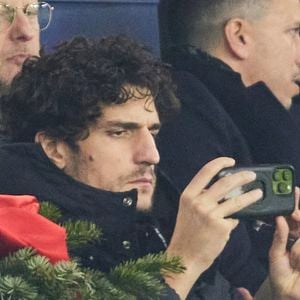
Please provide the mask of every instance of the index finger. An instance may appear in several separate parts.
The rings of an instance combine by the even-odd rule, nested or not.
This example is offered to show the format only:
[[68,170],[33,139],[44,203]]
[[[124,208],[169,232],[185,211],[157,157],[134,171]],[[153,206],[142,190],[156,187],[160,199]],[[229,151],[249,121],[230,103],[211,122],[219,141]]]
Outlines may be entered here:
[[295,205],[294,210],[291,216],[292,219],[296,222],[300,222],[300,215],[299,202],[300,192],[299,187],[296,187],[295,190]]
[[235,160],[231,158],[227,157],[219,157],[209,162],[202,168],[200,170],[194,177],[189,184],[188,184],[183,193],[188,194],[188,196],[193,198],[194,197],[198,196],[207,186],[216,175],[224,168],[233,166],[235,164]]
[[288,235],[289,231],[288,225],[284,217],[281,216],[276,218],[276,228],[273,239],[272,245],[270,249],[270,259],[271,261],[283,256],[286,254],[286,248],[288,239]]

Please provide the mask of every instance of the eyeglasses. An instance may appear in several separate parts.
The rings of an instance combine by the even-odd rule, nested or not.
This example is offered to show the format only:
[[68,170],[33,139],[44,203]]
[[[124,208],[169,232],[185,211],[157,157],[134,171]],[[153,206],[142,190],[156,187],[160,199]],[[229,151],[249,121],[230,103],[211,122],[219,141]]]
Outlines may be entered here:
[[41,31],[47,29],[51,21],[52,15],[52,11],[55,9],[51,5],[45,2],[38,2],[36,3],[30,3],[23,7],[15,7],[8,4],[0,3],[0,32],[5,30],[9,28],[15,20],[18,9],[21,9],[23,13],[27,18],[32,28]]

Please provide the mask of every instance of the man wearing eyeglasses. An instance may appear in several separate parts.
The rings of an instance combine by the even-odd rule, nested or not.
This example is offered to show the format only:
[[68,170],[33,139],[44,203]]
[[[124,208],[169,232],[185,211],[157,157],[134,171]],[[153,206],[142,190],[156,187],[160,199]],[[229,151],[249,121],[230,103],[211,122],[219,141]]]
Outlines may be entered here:
[[1,85],[0,94],[3,93],[3,89],[10,85],[12,80],[21,69],[22,65],[27,58],[31,56],[38,56],[40,47],[40,38],[39,40],[40,31],[44,30],[49,26],[53,9],[47,2],[33,2],[29,0],[25,1],[21,0],[4,0],[0,5],[0,83]]

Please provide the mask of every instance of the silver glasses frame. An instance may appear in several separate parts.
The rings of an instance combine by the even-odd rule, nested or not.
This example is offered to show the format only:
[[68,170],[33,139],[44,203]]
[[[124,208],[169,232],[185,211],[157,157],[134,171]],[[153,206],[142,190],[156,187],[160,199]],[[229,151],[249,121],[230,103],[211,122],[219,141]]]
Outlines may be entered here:
[[52,13],[54,9],[55,8],[48,3],[49,2],[41,1],[36,1],[38,2],[28,3],[29,4],[22,6],[24,7],[20,7],[9,5],[10,4],[0,2],[0,6],[1,4],[2,6],[12,8],[14,13],[13,18],[8,27],[9,29],[12,25],[16,17],[17,9],[21,9],[23,12],[24,14],[24,10],[30,5],[36,4],[43,5],[43,4],[48,6],[49,10],[49,18],[48,23],[44,28],[40,29],[39,30],[39,31],[43,31],[47,29],[49,26],[51,22],[52,18]]
[[52,12],[54,11],[54,7],[49,4],[48,2],[43,1],[41,2],[37,2],[40,3],[47,4],[49,7],[49,19],[48,23],[46,27],[42,29],[39,30],[42,31],[43,31],[47,29],[51,23],[52,17]]

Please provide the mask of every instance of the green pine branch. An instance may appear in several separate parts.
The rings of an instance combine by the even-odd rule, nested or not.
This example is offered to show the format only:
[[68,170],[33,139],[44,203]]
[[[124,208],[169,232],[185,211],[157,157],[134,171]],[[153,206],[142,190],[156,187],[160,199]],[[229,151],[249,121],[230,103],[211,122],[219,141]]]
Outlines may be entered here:
[[23,277],[22,277],[17,276],[15,277],[8,275],[4,276],[0,276],[0,299],[3,300],[33,300],[38,299],[38,293],[36,287],[31,285],[26,282]]
[[[31,249],[22,249],[0,260],[0,299],[11,300],[15,299],[34,300],[74,300],[79,292],[82,299],[91,300],[113,300],[118,299],[123,300],[134,300],[141,296],[144,299],[158,299],[164,289],[164,285],[161,281],[160,270],[167,273],[173,272],[178,273],[184,270],[177,257],[169,258],[164,254],[148,255],[135,261],[131,260],[120,265],[113,269],[107,274],[97,271],[83,268],[75,261],[62,262],[52,265],[47,258],[38,255]],[[6,268],[10,265],[10,269]]]
[[136,260],[130,260],[114,268],[107,276],[110,281],[122,290],[127,292],[129,295],[142,296],[146,299],[146,294],[152,297],[148,299],[158,299],[164,287],[164,286],[161,282],[161,275],[167,275],[170,273],[182,273],[185,269],[181,263],[180,258],[176,257],[168,258],[165,253],[160,253],[158,254],[150,254]]
[[[180,257],[173,257],[169,258],[165,252],[162,252],[157,254],[149,254],[143,257],[136,260],[131,260],[127,261],[121,265],[122,269],[126,269],[127,268],[132,270],[135,269],[139,270],[143,270],[148,273],[150,273],[157,276],[161,275],[165,275],[171,272],[174,273],[181,273],[185,271],[185,268],[182,266]],[[115,271],[119,271],[117,267]]]
[[40,214],[46,218],[54,222],[54,223],[58,223],[62,217],[62,214],[59,208],[55,205],[50,202],[48,202],[44,201],[46,202],[41,202],[40,205],[39,214]]
[[99,241],[102,235],[101,229],[97,227],[94,223],[84,220],[80,220],[72,221],[74,220],[69,220],[60,224],[62,218],[62,214],[60,210],[53,204],[49,202],[41,202],[40,209],[39,213],[48,219],[60,225],[66,229],[67,235],[67,241],[68,249],[71,250],[81,247],[87,244],[95,241]]
[[[184,269],[178,256],[169,258],[166,254],[161,253],[157,254],[150,254],[142,258],[125,262],[111,270],[108,274],[102,272],[81,267],[79,261],[75,260],[60,262],[54,265],[50,263],[48,258],[38,255],[35,250],[29,248],[25,248],[12,253],[7,256],[0,259],[0,300],[75,300],[79,294],[82,300],[136,300],[137,298],[150,299],[158,299],[164,288],[164,284],[161,279],[161,275],[166,276],[171,273],[176,273],[183,272]],[[93,223],[85,221],[68,221],[62,224],[66,228],[68,239],[68,247],[73,248],[79,247],[85,244],[99,239],[102,231]],[[41,210],[44,216],[59,223],[61,217],[61,212],[52,204],[43,202],[41,206]]]
[[85,269],[86,277],[86,284],[80,291],[82,299],[97,300],[116,300],[114,299],[123,300],[131,300],[126,292],[121,290],[108,280],[107,275],[101,272],[94,270],[89,269]]
[[83,220],[75,221],[71,220],[69,220],[61,224],[66,230],[67,232],[67,241],[68,249],[72,250],[76,248],[78,248],[92,242],[100,240],[102,233],[101,229],[98,228],[94,223],[87,221]]
[[13,253],[10,253],[8,256],[1,258],[0,263],[0,275],[7,274],[14,276],[17,274],[24,273],[27,271],[26,261],[28,261],[32,256],[36,255],[36,251],[30,248],[23,248],[25,249],[20,249],[20,250]]

